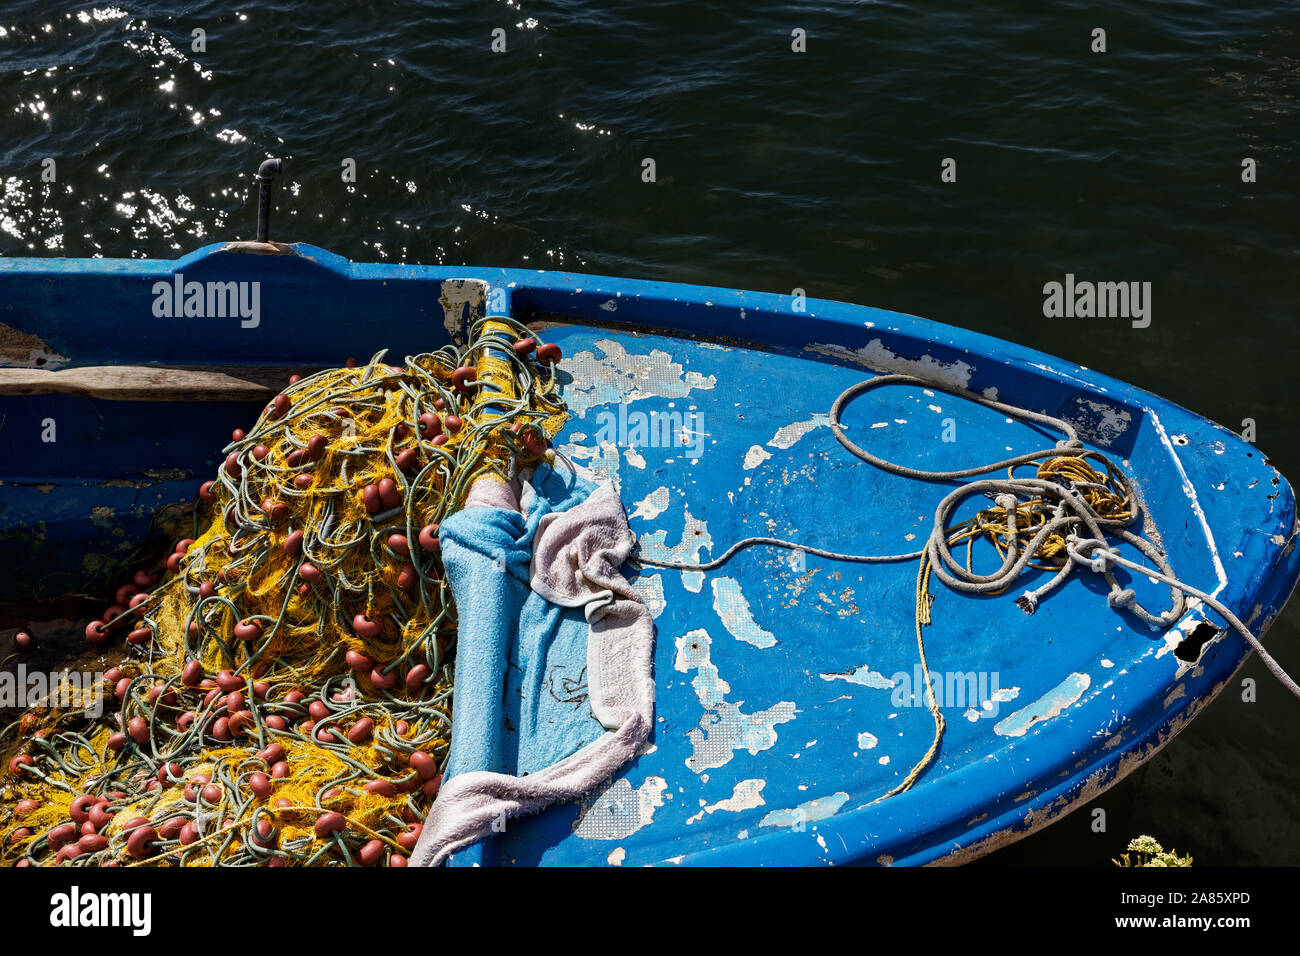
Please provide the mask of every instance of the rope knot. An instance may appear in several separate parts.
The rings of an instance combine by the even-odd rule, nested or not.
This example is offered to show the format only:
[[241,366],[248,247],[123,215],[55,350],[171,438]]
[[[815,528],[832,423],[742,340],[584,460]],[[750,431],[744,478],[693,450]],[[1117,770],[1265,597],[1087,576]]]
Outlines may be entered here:
[[1100,548],[1094,551],[1090,559],[1090,567],[1093,572],[1099,574],[1104,574],[1112,570],[1114,566],[1114,560],[1112,554],[1104,549]]
[[1115,564],[1116,553],[1106,548],[1106,542],[1096,539],[1079,539],[1072,535],[1067,540],[1067,551],[1072,559],[1078,564],[1085,566],[1096,574],[1105,574],[1112,570]]
[[1110,607],[1116,610],[1133,608],[1136,601],[1136,593],[1131,589],[1117,589],[1111,591],[1107,597],[1107,601]]

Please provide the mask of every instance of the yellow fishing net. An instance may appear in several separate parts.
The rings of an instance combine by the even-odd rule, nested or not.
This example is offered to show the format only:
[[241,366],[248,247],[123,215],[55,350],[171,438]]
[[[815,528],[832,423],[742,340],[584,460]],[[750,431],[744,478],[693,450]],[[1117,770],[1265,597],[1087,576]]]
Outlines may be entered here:
[[[450,743],[455,610],[441,567],[438,525],[461,506],[474,480],[492,474],[508,479],[515,467],[540,457],[567,418],[554,365],[560,350],[509,319],[490,318],[473,326],[469,345],[409,357],[401,368],[384,364],[382,352],[364,366],[328,369],[294,382],[270,404],[247,434],[237,431],[215,479],[202,485],[194,539],[182,539],[162,566],[118,592],[119,605],[86,628],[92,644],[125,635],[128,659],[73,706],[30,710],[0,738],[0,752],[12,750],[0,812],[0,864],[404,865],[439,786]],[[104,716],[90,719],[81,711],[102,694]]]

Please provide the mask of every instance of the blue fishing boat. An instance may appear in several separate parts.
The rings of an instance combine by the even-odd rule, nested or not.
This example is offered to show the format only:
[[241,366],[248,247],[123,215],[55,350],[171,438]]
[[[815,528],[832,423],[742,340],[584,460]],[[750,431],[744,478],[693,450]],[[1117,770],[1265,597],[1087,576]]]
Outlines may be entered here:
[[[654,728],[633,759],[591,793],[516,820],[451,856],[452,865],[845,864],[965,863],[1048,825],[1105,790],[1166,745],[1232,678],[1252,647],[1219,607],[1261,637],[1300,576],[1293,491],[1258,449],[1228,429],[1108,376],[1004,341],[895,312],[812,298],[547,271],[355,263],[305,243],[212,243],[176,260],[0,259],[0,601],[103,592],[163,508],[193,500],[198,483],[216,471],[232,424],[252,421],[290,372],[340,365],[346,355],[412,355],[461,341],[481,318],[500,315],[531,326],[564,351],[558,367],[570,419],[554,441],[555,458],[616,489],[638,543],[626,572],[654,619]],[[1052,556],[1023,543],[1055,520],[1075,520]],[[552,697],[582,707],[582,673],[554,675]],[[1116,503],[1097,529],[1070,514],[1102,512],[1101,500]],[[1087,462],[1087,472],[1044,466],[1056,458]]]

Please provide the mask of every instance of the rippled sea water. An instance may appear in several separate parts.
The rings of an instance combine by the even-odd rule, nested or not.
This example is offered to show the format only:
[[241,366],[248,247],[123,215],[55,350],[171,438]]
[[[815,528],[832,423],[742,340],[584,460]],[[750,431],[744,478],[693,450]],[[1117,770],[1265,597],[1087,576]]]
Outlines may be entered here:
[[[807,294],[890,308],[1011,339],[1130,381],[1234,428],[1254,418],[1259,445],[1293,482],[1300,474],[1296,357],[1300,354],[1300,4],[1291,1],[1004,4],[780,3],[348,2],[73,4],[7,1],[0,9],[0,255],[174,257],[207,242],[252,236],[256,212],[252,173],[267,154],[286,158],[271,237],[307,241],[357,260],[539,267]],[[1242,673],[1259,681],[1260,702],[1246,705],[1229,690],[1158,756],[1087,809],[988,859],[995,864],[1107,864],[1132,834],[1149,833],[1208,864],[1300,864],[1300,744],[1293,730],[1298,707],[1253,660]],[[1054,321],[1042,317],[1042,285],[1071,271],[1083,279],[1151,281],[1153,322],[1146,330],[1116,320]],[[1300,671],[1300,601],[1275,624],[1269,643],[1284,666]],[[957,183],[940,183],[942,158],[957,159]],[[1107,810],[1107,833],[1091,832],[1091,808]],[[641,182],[643,158],[656,160],[657,183]],[[1257,161],[1257,182],[1242,183],[1243,158]],[[357,183],[340,181],[344,159],[356,160]],[[1106,53],[1089,51],[1096,27],[1106,30]],[[792,30],[806,30],[806,53],[792,52]],[[55,182],[41,181],[44,159],[55,160]],[[504,30],[505,53],[491,52],[495,29]],[[194,51],[192,30],[204,30],[206,51]]]

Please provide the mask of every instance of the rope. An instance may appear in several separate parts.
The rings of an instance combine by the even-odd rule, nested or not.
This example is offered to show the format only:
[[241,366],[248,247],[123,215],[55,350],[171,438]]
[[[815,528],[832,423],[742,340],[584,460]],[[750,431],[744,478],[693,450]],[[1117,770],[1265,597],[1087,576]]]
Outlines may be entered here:
[[1073,561],[1092,570],[1098,560],[1108,564],[1118,564],[1145,575],[1152,577],[1201,601],[1222,616],[1255,651],[1275,678],[1296,697],[1300,700],[1300,686],[1267,651],[1259,640],[1229,608],[1215,597],[1171,577],[1153,572],[1149,569],[1125,558],[1112,549],[1106,548],[1104,542],[1093,539],[1075,539],[1070,542],[1068,553]]
[[[1056,572],[1044,584],[1017,597],[1016,604],[1028,614],[1034,614],[1042,600],[1079,568],[1102,576],[1109,586],[1107,601],[1113,609],[1127,611],[1155,630],[1168,629],[1184,615],[1189,594],[1221,614],[1261,657],[1272,674],[1299,699],[1300,687],[1264,649],[1261,643],[1221,602],[1179,580],[1164,553],[1151,542],[1127,530],[1140,518],[1140,508],[1128,479],[1116,465],[1099,452],[1085,450],[1074,429],[1067,421],[909,375],[887,374],[852,385],[835,399],[828,418],[835,438],[854,456],[890,474],[931,483],[968,479],[1006,469],[1008,478],[970,481],[949,492],[939,502],[925,549],[915,552],[885,555],[846,554],[770,537],[746,537],[709,562],[666,561],[637,554],[632,560],[644,566],[686,571],[711,571],[744,549],[757,545],[784,548],[844,562],[881,563],[920,559],[917,578],[915,621],[917,648],[935,731],[931,746],[899,784],[871,802],[876,803],[909,789],[937,757],[946,725],[936,700],[923,639],[923,628],[931,623],[929,581],[932,573],[959,594],[1005,594],[1028,568]],[[1067,436],[1053,446],[975,467],[944,471],[926,471],[891,462],[867,451],[847,437],[840,417],[851,402],[872,389],[891,384],[918,386],[969,400],[1013,418],[1051,428]],[[1172,606],[1158,614],[1151,612],[1113,576],[1116,564],[1169,586]],[[974,543],[989,540],[1003,561],[991,574],[976,573],[972,567]],[[956,524],[953,517],[967,500],[981,494],[996,504]],[[1111,537],[1127,543],[1156,565],[1157,570],[1119,556],[1109,545]],[[1036,465],[1034,477],[1016,477],[1016,468]],[[966,544],[965,564],[955,559],[952,548]]]
[[[837,397],[830,411],[830,425],[835,436],[852,454],[880,469],[902,476],[928,481],[943,481],[971,477],[1031,462],[1043,457],[1083,447],[1070,423],[1044,414],[1031,411],[911,376],[899,374],[888,374],[866,380],[848,388]],[[906,384],[931,389],[976,402],[1005,415],[1039,423],[1065,433],[1069,437],[1052,448],[1024,454],[985,465],[959,470],[938,472],[918,470],[881,459],[864,450],[847,437],[840,422],[840,416],[849,403],[866,392],[886,384]]]
[[637,564],[653,567],[678,570],[707,571],[714,570],[724,564],[740,551],[756,545],[776,547],[805,553],[833,560],[857,563],[884,563],[918,559],[925,553],[924,549],[905,554],[885,555],[856,555],[826,550],[781,539],[760,536],[745,538],[733,545],[720,557],[706,563],[688,563],[658,560],[637,554],[632,560]]

